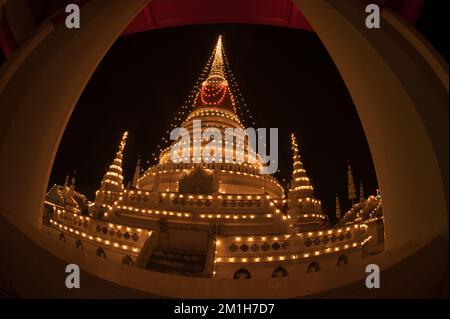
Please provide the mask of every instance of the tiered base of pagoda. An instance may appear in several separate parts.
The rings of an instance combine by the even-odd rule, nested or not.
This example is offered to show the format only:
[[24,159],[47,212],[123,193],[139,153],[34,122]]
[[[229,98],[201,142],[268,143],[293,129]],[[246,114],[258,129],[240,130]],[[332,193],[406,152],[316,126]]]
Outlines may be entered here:
[[[3,297],[44,298],[155,298],[165,297],[186,298],[285,298],[308,297],[357,298],[397,298],[448,297],[448,240],[437,238],[426,243],[415,243],[401,249],[388,251],[369,257],[327,273],[319,272],[301,276],[294,275],[282,278],[270,278],[266,280],[217,280],[205,278],[194,278],[160,273],[116,263],[104,258],[99,258],[95,254],[83,253],[73,245],[69,247],[62,241],[32,226],[24,224],[10,216],[0,215],[0,266],[0,284]],[[364,286],[365,266],[370,263],[378,264],[381,268],[382,288],[369,290]],[[66,276],[65,268],[68,263],[78,264],[81,269],[81,289],[67,289],[64,284]]]

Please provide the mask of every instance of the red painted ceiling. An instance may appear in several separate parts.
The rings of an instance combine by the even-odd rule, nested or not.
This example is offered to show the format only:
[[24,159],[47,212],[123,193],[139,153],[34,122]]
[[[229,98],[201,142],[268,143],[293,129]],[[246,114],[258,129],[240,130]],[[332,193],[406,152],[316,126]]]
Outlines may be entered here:
[[[216,0],[212,1],[198,0],[154,0],[132,21],[123,34],[128,34],[160,28],[194,24],[219,23],[244,23],[274,25],[300,29],[313,30],[302,14],[290,0]],[[412,24],[415,24],[422,8],[423,0],[387,0],[384,5],[388,7],[401,15]]]
[[[241,23],[273,25],[299,29],[312,30],[306,19],[290,0],[152,0],[130,24],[124,31],[123,35],[160,28],[194,24],[221,23]],[[62,24],[66,16],[64,8],[69,3],[76,3],[83,5],[93,0],[28,0],[36,27],[49,17],[54,24]],[[380,2],[402,16],[412,24],[415,24],[419,16],[424,0],[358,0],[362,2]],[[6,18],[0,19],[0,47],[7,57],[19,46],[13,37]]]

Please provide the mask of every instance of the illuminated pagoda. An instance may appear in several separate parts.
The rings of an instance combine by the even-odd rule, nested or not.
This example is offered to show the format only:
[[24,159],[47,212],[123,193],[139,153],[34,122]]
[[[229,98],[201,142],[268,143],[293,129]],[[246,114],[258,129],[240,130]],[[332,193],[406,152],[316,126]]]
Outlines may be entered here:
[[310,182],[310,180],[306,173],[300,158],[298,146],[295,135],[291,134],[291,139],[293,155],[293,168],[291,182],[291,187],[288,195],[289,203],[289,214],[293,217],[295,224],[299,231],[315,230],[321,225],[325,217],[322,213],[321,202],[314,197],[314,189]]
[[[283,277],[294,271],[306,274],[346,264],[355,258],[362,258],[368,254],[367,246],[380,244],[370,232],[369,223],[378,223],[380,219],[381,197],[364,198],[354,208],[365,209],[365,203],[376,210],[366,219],[344,215],[337,226],[324,229],[327,219],[301,161],[296,137],[292,134],[293,170],[288,194],[273,176],[260,173],[265,165],[245,136],[234,143],[226,137],[226,129],[246,129],[237,112],[237,96],[230,81],[229,68],[220,36],[207,66],[207,73],[193,96],[191,110],[180,127],[186,134],[161,151],[157,163],[142,172],[139,161],[130,187],[123,187],[122,160],[128,134],[124,133],[113,161],[102,180],[94,202],[88,204],[88,214],[83,214],[78,210],[65,208],[62,202],[52,202],[49,191],[46,207],[52,210],[46,215],[48,227],[67,242],[73,241],[75,247],[113,261],[154,271],[197,277],[233,279]],[[219,129],[221,139],[208,140],[195,134],[199,129],[203,136],[213,134],[212,128]]]

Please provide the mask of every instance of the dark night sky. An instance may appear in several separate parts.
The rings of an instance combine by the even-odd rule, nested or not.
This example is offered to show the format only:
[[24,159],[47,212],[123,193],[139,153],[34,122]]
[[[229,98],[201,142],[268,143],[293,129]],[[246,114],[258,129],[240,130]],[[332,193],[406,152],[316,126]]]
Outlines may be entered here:
[[[67,172],[77,171],[77,190],[87,195],[91,199],[114,155],[123,131],[129,130],[129,137],[124,160],[125,182],[131,179],[138,153],[145,162],[149,160],[153,164],[151,155],[169,127],[209,57],[219,34],[224,35],[224,46],[232,69],[257,127],[279,127],[280,182],[290,174],[292,166],[289,134],[293,131],[297,136],[304,165],[313,183],[317,197],[322,201],[326,212],[333,217],[336,192],[342,197],[346,195],[346,161],[351,160],[356,183],[363,179],[366,194],[373,194],[378,186],[370,153],[361,124],[350,97],[331,59],[315,34],[310,32],[267,26],[226,24],[228,25],[205,25],[171,28],[136,34],[120,38],[108,53],[94,74],[81,97],[71,117],[57,153],[49,183],[49,188],[55,183],[62,184]],[[447,57],[448,50],[441,38],[437,38],[442,53]],[[421,17],[424,30],[430,31],[429,20]]]

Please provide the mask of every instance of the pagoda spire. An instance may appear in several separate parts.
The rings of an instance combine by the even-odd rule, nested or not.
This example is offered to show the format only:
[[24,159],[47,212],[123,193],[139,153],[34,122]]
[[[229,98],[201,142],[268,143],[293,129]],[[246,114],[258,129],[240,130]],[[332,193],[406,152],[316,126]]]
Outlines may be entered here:
[[219,76],[225,78],[223,55],[222,36],[219,36],[215,47],[214,54],[213,62],[212,62],[210,71],[209,76]]
[[291,133],[291,139],[293,155],[293,169],[291,181],[291,191],[300,191],[304,197],[312,197],[313,193],[313,188],[307,175],[302,162],[300,158],[298,146],[295,135]]
[[123,181],[122,166],[123,152],[126,145],[127,138],[128,136],[128,132],[124,132],[115,157],[113,161],[103,178],[102,182],[101,189],[107,191],[114,191],[118,192],[123,191]]
[[338,195],[336,193],[336,216],[337,220],[340,220],[341,218],[341,211],[339,199]]
[[322,212],[321,202],[314,197],[313,187],[312,186],[304,168],[299,153],[299,149],[295,135],[291,133],[291,140],[293,155],[293,168],[288,195],[288,214],[294,217],[296,227],[300,227],[301,221],[310,217],[316,214],[321,214]]
[[68,187],[69,179],[69,173],[67,173],[64,184],[63,188],[64,190]]
[[206,67],[210,69],[206,79],[202,83],[196,95],[193,103],[194,108],[203,107],[209,107],[222,108],[236,113],[236,104],[235,99],[230,89],[226,74],[225,67],[226,60],[224,55],[224,51],[222,41],[222,36],[219,36],[215,47],[213,51],[213,56],[211,64]]
[[365,199],[364,194],[363,182],[361,181],[360,180],[359,191],[359,197],[360,201],[363,201]]
[[71,181],[70,189],[72,192],[75,188],[75,184],[76,180],[75,176],[76,172],[74,172],[74,176],[72,176]]
[[353,177],[352,169],[349,161],[348,164],[347,174],[348,182],[348,197],[352,203],[352,206],[357,197],[356,192],[356,190]]
[[138,158],[135,170],[133,177],[132,186],[133,188],[137,188],[137,184],[140,177],[141,168],[140,167],[140,157],[138,157]]

